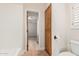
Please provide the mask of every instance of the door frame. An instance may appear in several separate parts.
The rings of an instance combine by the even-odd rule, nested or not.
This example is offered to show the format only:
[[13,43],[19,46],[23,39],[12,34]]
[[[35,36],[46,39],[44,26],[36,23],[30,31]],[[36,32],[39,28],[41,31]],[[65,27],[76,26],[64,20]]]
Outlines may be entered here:
[[39,43],[38,42],[39,45],[38,50],[40,46],[39,34],[38,30],[39,32],[39,28],[38,27],[39,27],[38,22],[40,19],[40,11],[32,9],[25,9],[24,13],[25,13],[24,17],[25,15],[24,22],[24,32],[25,34],[24,45],[25,50],[27,50],[27,47],[26,47],[28,43],[26,43],[28,40],[27,34],[28,36],[27,31],[27,11],[31,11],[39,13],[38,14],[37,26],[37,36]]

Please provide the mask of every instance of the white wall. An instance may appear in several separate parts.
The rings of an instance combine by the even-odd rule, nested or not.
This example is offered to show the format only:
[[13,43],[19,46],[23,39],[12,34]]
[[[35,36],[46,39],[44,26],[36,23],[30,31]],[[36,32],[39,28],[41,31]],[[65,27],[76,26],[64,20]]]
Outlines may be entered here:
[[72,4],[66,4],[66,17],[67,21],[66,19],[67,27],[66,25],[67,29],[66,37],[67,41],[67,49],[70,50],[70,44],[69,44],[72,36],[71,35],[70,31],[71,27],[71,17],[70,13],[71,15],[71,10],[70,5]]
[[0,4],[0,49],[6,49],[4,50],[9,49],[16,49],[23,48],[23,9],[22,4]]
[[45,49],[45,41],[44,36],[45,38],[44,33],[44,12],[48,4],[42,4],[38,3],[40,4],[33,3],[35,4],[31,3],[27,4],[29,3],[23,5],[25,10],[26,9],[29,10],[27,9],[39,11],[40,15],[39,13],[40,17],[39,16],[40,19],[36,22],[38,22],[37,27],[38,25],[37,32],[38,34],[36,35],[39,35],[39,49]]
[[54,55],[57,55],[60,51],[65,50],[67,46],[66,45],[66,30],[67,32],[66,27],[66,13],[65,4],[60,3],[62,4],[58,3],[54,3],[56,4],[52,4],[52,15],[53,13],[52,18],[52,24],[53,22],[52,27],[53,25],[52,30],[53,31],[52,34],[54,31],[54,35],[55,35],[59,38],[57,40],[53,40],[54,45],[51,45],[55,47],[53,47],[54,49]]
[[71,16],[72,18],[71,13],[72,12],[71,9],[72,4],[67,4],[66,7],[67,12],[66,10],[67,22],[67,45],[68,43],[67,47],[68,45],[68,50],[72,49],[71,48],[70,43],[69,45],[70,41],[71,40],[78,40],[79,42],[79,30],[72,29],[71,24]]

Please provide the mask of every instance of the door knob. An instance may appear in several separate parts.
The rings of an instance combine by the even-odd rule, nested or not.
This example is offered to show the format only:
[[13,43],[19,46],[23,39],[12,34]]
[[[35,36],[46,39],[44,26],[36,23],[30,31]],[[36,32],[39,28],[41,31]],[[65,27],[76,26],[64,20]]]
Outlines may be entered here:
[[54,36],[54,40],[58,39],[56,35]]

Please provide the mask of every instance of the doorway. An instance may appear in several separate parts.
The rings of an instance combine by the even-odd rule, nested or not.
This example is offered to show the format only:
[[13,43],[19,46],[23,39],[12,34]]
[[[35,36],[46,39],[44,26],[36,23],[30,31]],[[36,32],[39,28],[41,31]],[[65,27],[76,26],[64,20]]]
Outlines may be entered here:
[[38,12],[32,11],[27,10],[29,11],[26,12],[27,14],[26,18],[27,16],[27,44],[26,48],[27,46],[27,51],[36,50],[38,50],[39,46],[39,42],[37,34],[37,26],[38,16],[39,16]]
[[[40,48],[40,46],[42,46],[40,39],[40,37],[43,37],[39,35],[41,34],[42,35],[40,32],[42,32],[38,30],[41,28],[43,27],[41,27],[39,28],[39,25],[41,25],[40,22],[42,21],[38,21],[41,19],[41,12],[40,11],[32,10],[28,10],[30,9],[25,10],[26,15],[25,13],[26,16],[25,21],[26,19],[25,23],[26,21],[25,26],[25,30],[26,28],[25,33],[26,35],[24,36],[27,36],[25,40],[25,48],[27,51],[26,50],[27,53],[25,54],[29,55],[27,54],[31,55],[31,54],[34,55],[39,55],[44,54],[41,52],[43,52],[48,55],[52,55],[52,44],[51,40],[52,42],[51,37],[51,6],[52,5],[48,6],[46,10],[42,12],[44,13],[45,11],[45,20],[44,18],[45,22],[45,27],[44,25],[45,31],[44,29],[45,33],[45,43],[44,43],[45,45],[45,49]],[[42,16],[44,16],[43,14]],[[34,25],[35,24],[37,25]],[[35,28],[36,28],[36,29],[35,30]],[[36,34],[35,35],[35,33],[36,33]],[[32,53],[33,53],[34,54],[32,54]],[[38,27],[38,28],[37,28],[37,27]]]

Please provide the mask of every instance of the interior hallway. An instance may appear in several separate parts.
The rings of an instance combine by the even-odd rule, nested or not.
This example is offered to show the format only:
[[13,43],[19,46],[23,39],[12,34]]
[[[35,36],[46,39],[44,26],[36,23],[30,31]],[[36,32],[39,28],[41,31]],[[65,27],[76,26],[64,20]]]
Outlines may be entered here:
[[28,40],[28,44],[29,42],[28,47],[28,51],[25,50],[18,53],[20,54],[17,55],[22,56],[48,56],[47,52],[42,50],[38,50],[39,44],[38,46],[37,37],[29,37]]
[[28,37],[28,50],[38,50],[39,44],[37,41],[38,40],[37,37]]

